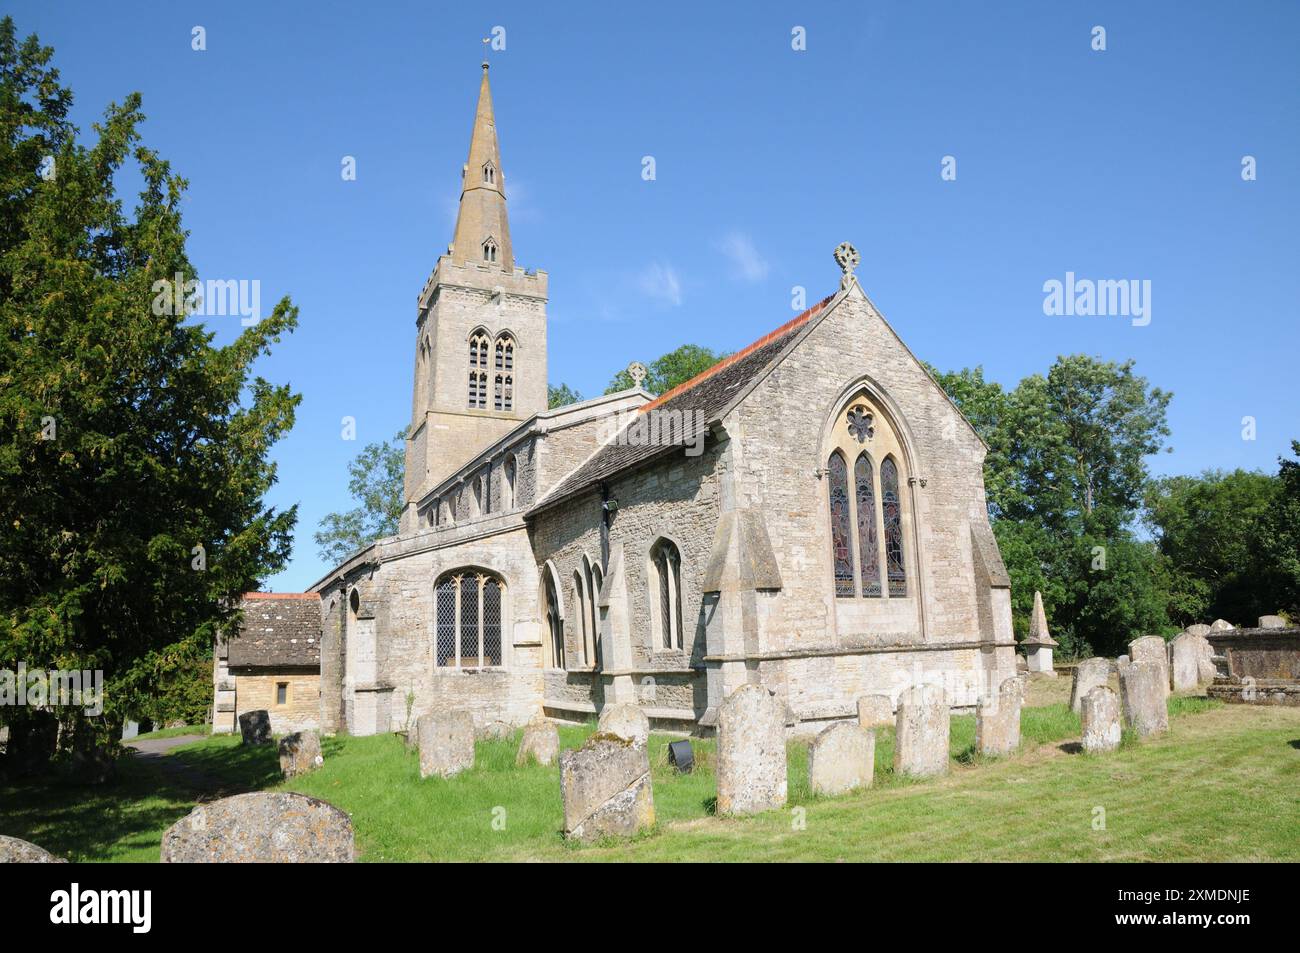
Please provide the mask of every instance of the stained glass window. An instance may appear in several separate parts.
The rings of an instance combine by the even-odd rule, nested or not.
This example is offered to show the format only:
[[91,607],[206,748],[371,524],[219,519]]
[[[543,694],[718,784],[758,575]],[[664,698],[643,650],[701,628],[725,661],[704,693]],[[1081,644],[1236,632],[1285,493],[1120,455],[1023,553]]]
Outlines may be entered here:
[[892,458],[888,456],[881,464],[881,485],[887,576],[890,597],[902,597],[906,595],[906,579],[901,521],[901,505],[897,467]]
[[843,455],[837,451],[831,455],[828,465],[828,479],[833,561],[836,597],[851,598],[855,595],[853,556],[851,546],[850,503],[847,479],[847,466]]
[[856,517],[857,523],[859,556],[861,563],[861,591],[863,597],[874,598],[882,596],[881,589],[873,466],[869,455],[864,452],[859,455],[855,464]]

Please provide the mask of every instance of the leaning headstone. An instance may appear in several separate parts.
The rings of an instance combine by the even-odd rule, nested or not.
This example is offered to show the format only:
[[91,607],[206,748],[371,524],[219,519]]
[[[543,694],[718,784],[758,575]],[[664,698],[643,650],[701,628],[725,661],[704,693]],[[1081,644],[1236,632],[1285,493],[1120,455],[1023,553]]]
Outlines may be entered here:
[[65,860],[54,855],[40,847],[27,841],[12,837],[0,835],[0,864],[7,863],[65,863]]
[[647,717],[637,705],[626,703],[605,705],[600,714],[597,731],[601,733],[609,733],[628,740],[644,744],[648,741],[649,731],[649,723]]
[[1108,658],[1094,657],[1080,661],[1076,666],[1074,672],[1070,704],[1073,712],[1080,713],[1083,699],[1093,687],[1107,685],[1111,670],[1112,663]]
[[719,711],[717,750],[717,813],[722,814],[750,814],[781,807],[787,800],[787,763],[785,741],[785,705],[765,688],[756,684],[745,684],[726,698]]
[[564,816],[564,834],[566,838],[587,841],[610,836],[631,836],[655,823],[655,817],[650,769],[646,746],[612,734],[597,732],[578,750],[564,752],[560,757],[560,779]]
[[810,789],[815,794],[832,796],[871,786],[873,778],[875,742],[874,731],[850,722],[841,722],[823,729],[815,738],[809,748],[808,767]]
[[1140,738],[1144,738],[1168,730],[1167,697],[1167,680],[1164,669],[1157,662],[1135,661],[1120,672],[1121,699],[1125,720]]
[[236,863],[255,862],[290,863],[352,862],[354,858],[354,834],[351,820],[345,812],[321,800],[290,792],[254,792],[225,798],[200,805],[165,831],[160,858],[163,863]]
[[867,695],[859,698],[857,702],[858,722],[859,726],[865,729],[872,729],[882,726],[892,725],[894,720],[894,710],[892,700],[889,695]]
[[308,773],[323,765],[323,758],[319,733],[314,730],[306,730],[287,735],[280,740],[278,748],[279,762],[283,777],[289,778]]
[[474,747],[474,723],[468,711],[431,712],[421,716],[417,723],[421,779],[435,774],[445,779],[473,767],[475,754]]
[[1258,623],[1258,628],[1267,629],[1285,628],[1289,625],[1286,620],[1280,616],[1274,615],[1259,616]]
[[1169,644],[1170,658],[1171,685],[1174,691],[1186,691],[1196,689],[1202,682],[1203,672],[1201,662],[1209,660],[1212,650],[1205,636],[1184,632],[1173,639]]
[[1120,701],[1115,692],[1105,685],[1092,687],[1081,701],[1082,749],[1089,753],[1102,753],[1116,750],[1120,744],[1122,733]]
[[1002,684],[997,694],[980,699],[977,705],[976,718],[976,748],[979,753],[988,756],[1005,756],[1013,753],[1020,747],[1020,731],[1022,695],[1019,686],[1014,679],[1007,679]]
[[949,766],[949,711],[942,688],[931,685],[917,685],[908,689],[900,696],[896,718],[896,729],[893,767],[895,773],[917,777],[931,776],[947,773]]
[[524,729],[516,759],[516,765],[522,765],[531,760],[542,766],[552,765],[558,756],[559,746],[558,730],[554,724],[542,717],[529,723]]
[[1232,624],[1222,619],[1216,619],[1210,626],[1210,631],[1222,631],[1234,628]]
[[271,740],[271,726],[268,710],[253,710],[238,715],[243,745],[255,745],[267,743]]
[[1170,680],[1169,670],[1168,643],[1160,636],[1150,635],[1141,637],[1129,643],[1129,655],[1133,662],[1150,662],[1157,665],[1161,669],[1162,682],[1167,697]]

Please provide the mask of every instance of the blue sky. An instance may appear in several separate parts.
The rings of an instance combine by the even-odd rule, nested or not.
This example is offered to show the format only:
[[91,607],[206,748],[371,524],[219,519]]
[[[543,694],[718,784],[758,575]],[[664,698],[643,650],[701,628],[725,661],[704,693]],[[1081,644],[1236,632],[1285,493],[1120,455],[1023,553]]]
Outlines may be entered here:
[[[791,317],[791,287],[805,286],[810,303],[838,287],[832,248],[847,239],[861,250],[861,283],[915,353],[943,369],[978,365],[1008,387],[1068,352],[1134,360],[1150,382],[1171,391],[1172,451],[1152,463],[1159,474],[1239,467],[1272,470],[1300,428],[1295,386],[1300,138],[1300,5],[1291,2],[686,4],[205,3],[10,1],[21,34],[39,32],[78,99],[74,116],[86,134],[107,103],[138,89],[144,95],[145,139],[192,183],[185,214],[191,257],[204,278],[260,279],[263,312],[285,293],[301,307],[301,326],[257,370],[305,395],[293,433],[274,450],[281,476],[271,501],[301,507],[293,564],[266,587],[299,591],[326,571],[310,537],[325,512],[347,507],[346,464],[365,442],[389,436],[409,422],[415,297],[450,238],[483,55],[482,37],[504,26],[507,49],[490,55],[516,262],[550,272],[550,379],[595,396],[632,358],[647,361],[684,342],[735,350]],[[1045,316],[1043,283],[1070,271],[1083,278],[1151,280],[1151,323],[1136,327],[1128,317]],[[221,342],[234,338],[237,318],[215,318]],[[339,439],[344,415],[357,418],[356,442]],[[357,181],[341,179],[342,156],[356,156]],[[1255,156],[1258,179],[1242,181],[1242,156]],[[957,180],[941,179],[942,157],[956,157]],[[191,50],[193,26],[206,28],[207,50]],[[1242,440],[1242,417],[1257,418],[1257,439]],[[656,157],[656,181],[641,179],[644,155]],[[791,50],[793,27],[806,28],[807,50]],[[1090,49],[1095,25],[1106,28],[1106,51]]]

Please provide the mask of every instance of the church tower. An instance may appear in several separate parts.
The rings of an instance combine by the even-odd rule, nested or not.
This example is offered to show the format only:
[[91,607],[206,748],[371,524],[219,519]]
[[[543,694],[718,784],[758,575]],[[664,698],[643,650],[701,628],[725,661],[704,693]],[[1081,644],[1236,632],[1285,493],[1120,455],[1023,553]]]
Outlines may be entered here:
[[467,161],[462,171],[462,191],[452,244],[438,260],[418,299],[417,327],[412,420],[407,434],[403,532],[417,527],[416,506],[426,493],[518,423],[547,408],[547,272],[529,272],[515,265],[508,222],[505,184],[488,76],[489,66],[485,61]]

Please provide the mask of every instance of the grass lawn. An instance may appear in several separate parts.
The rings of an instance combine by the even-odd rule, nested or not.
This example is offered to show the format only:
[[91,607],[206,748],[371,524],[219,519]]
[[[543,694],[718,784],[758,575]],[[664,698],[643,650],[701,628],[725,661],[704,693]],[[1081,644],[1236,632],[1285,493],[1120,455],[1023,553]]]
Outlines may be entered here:
[[206,735],[211,734],[211,724],[197,724],[169,728],[165,728],[139,734],[133,739],[127,742],[143,740],[162,739],[193,734]]
[[[234,737],[212,738],[183,747],[166,756],[236,788],[293,790],[325,799],[352,814],[363,861],[517,860],[1156,860],[1300,860],[1300,710],[1224,705],[1193,697],[1172,698],[1170,734],[1141,744],[1128,739],[1119,752],[1101,758],[1072,752],[1081,728],[1055,685],[1022,715],[1023,750],[1014,758],[986,759],[973,754],[974,716],[952,718],[953,771],[946,778],[911,782],[892,774],[892,729],[878,731],[875,787],[835,799],[812,798],[807,786],[805,745],[789,746],[790,803],[786,809],[743,819],[722,819],[712,815],[714,742],[695,740],[697,772],[678,777],[666,763],[667,736],[652,736],[650,749],[658,827],[630,842],[578,847],[562,841],[558,767],[513,766],[518,735],[479,743],[475,768],[450,780],[419,778],[417,757],[395,736],[323,739],[325,765],[311,775],[281,783],[274,746],[243,748]],[[176,772],[128,762],[116,787],[101,791],[32,784],[0,787],[0,832],[24,837],[74,860],[156,860],[162,831],[191,807],[194,795]],[[594,729],[591,725],[560,728],[562,747],[576,747]]]

